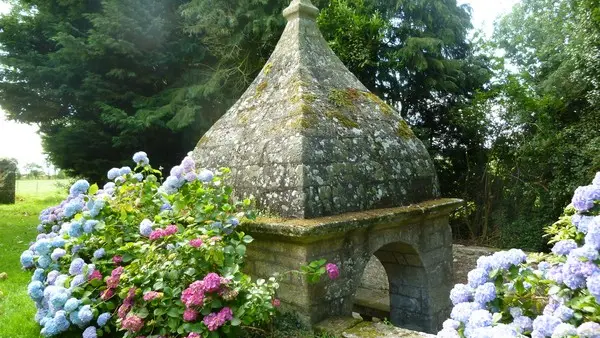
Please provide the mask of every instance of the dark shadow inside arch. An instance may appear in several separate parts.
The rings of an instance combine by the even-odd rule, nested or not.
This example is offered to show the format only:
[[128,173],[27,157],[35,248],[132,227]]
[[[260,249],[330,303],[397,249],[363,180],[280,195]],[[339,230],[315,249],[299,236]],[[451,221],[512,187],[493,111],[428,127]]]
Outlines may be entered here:
[[429,331],[427,308],[427,288],[428,284],[427,275],[421,258],[417,250],[410,245],[400,242],[394,242],[386,245],[374,252],[363,273],[360,284],[354,297],[353,311],[359,314],[364,320],[387,319],[396,326],[419,331]]

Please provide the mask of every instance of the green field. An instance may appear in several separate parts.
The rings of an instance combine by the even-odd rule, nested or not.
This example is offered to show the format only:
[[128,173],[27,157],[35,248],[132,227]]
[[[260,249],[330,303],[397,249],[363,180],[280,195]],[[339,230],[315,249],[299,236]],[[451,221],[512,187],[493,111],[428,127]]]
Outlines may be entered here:
[[[21,252],[26,249],[31,241],[35,239],[39,212],[49,206],[57,204],[62,200],[61,191],[57,185],[58,181],[54,180],[17,181],[17,203],[13,205],[0,205],[0,272],[6,272],[9,278],[0,281],[0,321],[0,338],[26,338],[39,337],[39,327],[33,319],[35,312],[34,304],[27,295],[27,287],[31,273],[21,270],[19,260]],[[63,197],[67,194],[63,192]]]
[[59,192],[64,191],[66,195],[66,186],[70,180],[63,179],[65,180],[18,180],[16,183],[16,191],[17,195],[28,196],[46,196],[49,194],[61,193]]

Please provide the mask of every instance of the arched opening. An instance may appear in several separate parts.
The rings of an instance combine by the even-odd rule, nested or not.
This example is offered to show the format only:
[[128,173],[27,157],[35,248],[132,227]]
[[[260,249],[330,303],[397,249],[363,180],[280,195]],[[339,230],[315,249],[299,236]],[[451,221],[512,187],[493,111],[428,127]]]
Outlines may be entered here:
[[390,318],[389,281],[384,266],[375,255],[371,255],[370,259],[366,265],[359,285],[354,297],[353,312],[357,313],[365,320],[382,320]]
[[430,297],[432,283],[423,263],[423,258],[413,246],[402,242],[395,242],[383,246],[375,252],[366,267],[354,299],[354,312],[359,313],[364,320],[382,319],[386,318],[394,325],[408,329],[420,331],[431,331],[431,308]]

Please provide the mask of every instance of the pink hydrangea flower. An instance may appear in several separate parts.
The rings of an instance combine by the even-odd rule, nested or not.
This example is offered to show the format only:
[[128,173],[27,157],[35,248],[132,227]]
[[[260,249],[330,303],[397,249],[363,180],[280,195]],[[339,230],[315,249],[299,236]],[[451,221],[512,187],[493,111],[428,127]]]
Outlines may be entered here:
[[121,256],[115,255],[117,256],[114,256],[112,260],[115,265],[120,265],[123,261],[122,256]]
[[232,310],[228,307],[223,307],[225,308],[222,308],[218,314],[218,315],[223,321],[223,322],[234,319],[233,318],[233,314]]
[[202,281],[196,281],[189,285],[187,289],[183,290],[181,297],[182,302],[188,307],[193,306],[202,306],[204,301],[204,287]]
[[106,283],[109,288],[113,289],[118,287],[120,279],[120,276],[112,276],[108,278],[107,277]]
[[[124,303],[119,307],[118,312],[118,317],[122,319],[126,317],[129,312],[130,312],[132,307],[130,304]],[[135,330],[134,332],[136,332]]]
[[121,324],[123,328],[131,332],[137,332],[141,330],[144,324],[143,320],[139,317],[134,315],[131,315],[124,319]]
[[190,240],[190,242],[189,242],[192,247],[197,248],[201,247],[203,244],[203,243],[202,239],[198,238],[196,239]]
[[172,225],[167,226],[164,231],[166,235],[172,235],[178,232],[178,228],[177,226],[172,224]]
[[193,332],[192,332],[186,337],[189,338],[201,338],[200,334]]
[[196,321],[198,316],[198,312],[196,310],[189,308],[187,308],[184,312],[183,317],[184,321],[188,322],[192,322]]
[[161,297],[161,295],[159,292],[153,291],[148,291],[150,292],[146,292],[143,296],[144,301],[151,301],[153,300]]
[[209,273],[203,278],[204,290],[207,292],[215,292],[219,290],[221,283],[221,278],[218,274],[214,273]]
[[338,268],[337,265],[336,265],[332,263],[328,263],[326,266],[326,270],[330,279],[333,280],[338,278],[340,273]]
[[94,270],[90,275],[88,279],[91,281],[92,280],[102,280],[103,277],[99,270]]
[[111,276],[116,276],[120,277],[124,270],[125,269],[121,266],[120,266],[116,268],[111,272]]
[[276,298],[272,300],[272,305],[275,307],[279,307],[281,304],[280,300]]
[[114,296],[115,290],[111,288],[104,290],[101,294],[101,299],[103,300],[107,300]]
[[152,231],[149,236],[149,240],[156,240],[161,238],[165,236],[165,231],[162,229],[157,229],[153,231]]

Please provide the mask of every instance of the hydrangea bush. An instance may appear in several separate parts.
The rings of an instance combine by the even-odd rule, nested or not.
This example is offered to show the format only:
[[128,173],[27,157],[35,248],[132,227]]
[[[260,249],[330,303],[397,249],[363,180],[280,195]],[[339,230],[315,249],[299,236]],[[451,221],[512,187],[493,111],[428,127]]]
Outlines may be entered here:
[[553,251],[548,254],[533,254],[528,257],[522,250],[513,249],[478,258],[476,269],[468,272],[468,284],[457,284],[451,292],[450,298],[454,306],[449,319],[445,321],[437,337],[466,337],[470,338],[501,337],[564,338],[569,337],[600,338],[600,228],[600,173],[598,173],[591,185],[580,187],[575,191],[572,202],[565,210],[564,217],[547,229]]
[[[251,237],[237,230],[241,220],[254,217],[249,199],[237,202],[232,199],[232,189],[223,182],[229,171],[224,169],[214,173],[207,170],[196,171],[196,164],[191,157],[185,157],[180,165],[174,167],[161,185],[161,172],[153,169],[146,154],[138,151],[133,157],[136,167],[113,168],[108,173],[109,182],[101,189],[81,179],[71,186],[69,196],[59,205],[41,212],[36,241],[21,256],[22,267],[33,270],[32,282],[28,285],[28,294],[35,302],[37,309],[35,320],[42,326],[41,335],[48,337],[80,332],[84,338],[93,338],[117,333],[124,337],[206,337],[235,336],[240,326],[261,325],[272,318],[279,303],[275,296],[278,285],[276,278],[252,281],[249,276],[241,272],[247,245],[253,241]],[[326,272],[334,279],[339,273],[335,265],[326,265],[324,260],[303,268],[303,273],[315,280]]]

